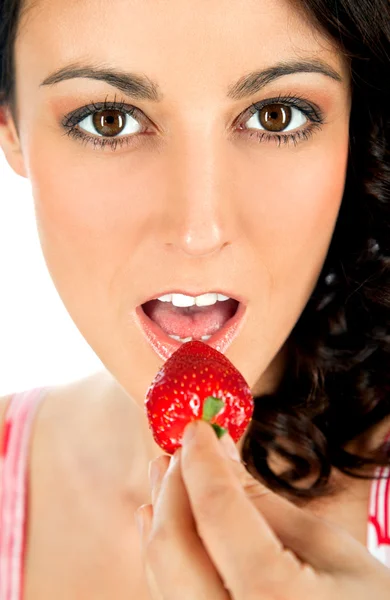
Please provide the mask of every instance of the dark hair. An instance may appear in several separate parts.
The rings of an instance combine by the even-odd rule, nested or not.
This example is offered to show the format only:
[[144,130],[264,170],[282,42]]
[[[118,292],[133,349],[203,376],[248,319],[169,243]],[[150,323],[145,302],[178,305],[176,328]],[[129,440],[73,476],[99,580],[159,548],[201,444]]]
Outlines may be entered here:
[[14,64],[14,47],[16,39],[16,35],[21,13],[21,0],[0,0],[0,105],[6,105],[10,107],[14,117],[15,100],[14,96],[15,88],[15,84],[14,75],[15,71]]
[[[314,291],[286,343],[288,364],[276,393],[255,398],[255,412],[244,441],[243,458],[248,469],[261,477],[270,488],[298,500],[328,495],[334,492],[329,479],[332,466],[353,477],[373,478],[373,466],[390,465],[390,445],[386,444],[365,457],[346,452],[344,446],[390,415],[390,335],[389,326],[390,290],[390,224],[389,220],[390,182],[390,12],[388,0],[294,0],[297,5],[315,27],[324,32],[337,44],[350,63],[352,78],[352,105],[350,123],[350,150],[344,195],[336,227],[322,271]],[[14,45],[22,11],[22,0],[0,0],[0,102],[8,105],[15,115]],[[271,452],[287,460],[289,468],[278,474],[270,467]],[[314,475],[315,479],[305,488],[293,484]],[[368,466],[372,472],[363,474]]]

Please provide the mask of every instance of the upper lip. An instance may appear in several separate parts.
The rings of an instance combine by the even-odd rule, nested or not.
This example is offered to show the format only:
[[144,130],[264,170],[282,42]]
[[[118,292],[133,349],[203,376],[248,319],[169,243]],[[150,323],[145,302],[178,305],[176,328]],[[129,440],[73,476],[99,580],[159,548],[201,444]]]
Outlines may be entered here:
[[235,292],[232,292],[227,290],[215,289],[209,288],[208,290],[204,291],[171,289],[155,293],[143,302],[141,303],[144,304],[152,300],[154,300],[162,296],[169,294],[183,294],[188,296],[195,297],[200,296],[207,293],[214,293],[221,294],[237,301],[245,306],[247,305],[247,300],[243,297]]

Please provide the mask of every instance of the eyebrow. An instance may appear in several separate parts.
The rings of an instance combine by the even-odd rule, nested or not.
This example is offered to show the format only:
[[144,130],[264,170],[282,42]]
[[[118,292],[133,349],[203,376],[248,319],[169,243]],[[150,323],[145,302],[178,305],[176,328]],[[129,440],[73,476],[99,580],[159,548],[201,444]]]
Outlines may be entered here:
[[[63,81],[75,78],[88,78],[103,81],[116,88],[128,96],[140,100],[148,100],[154,102],[162,102],[163,96],[158,83],[143,75],[136,73],[129,73],[107,67],[88,64],[84,65],[77,63],[59,69],[44,79],[40,86],[53,85]],[[245,75],[227,88],[227,97],[234,100],[239,100],[254,95],[271,82],[283,76],[298,73],[319,73],[339,82],[343,81],[342,76],[328,64],[319,59],[281,62],[264,70],[254,71]]]

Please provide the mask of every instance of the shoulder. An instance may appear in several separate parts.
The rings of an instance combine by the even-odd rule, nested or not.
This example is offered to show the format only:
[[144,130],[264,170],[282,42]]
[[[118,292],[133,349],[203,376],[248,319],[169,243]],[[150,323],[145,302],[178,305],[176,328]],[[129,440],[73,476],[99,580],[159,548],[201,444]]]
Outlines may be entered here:
[[75,380],[64,383],[47,386],[47,392],[43,400],[42,405],[37,416],[37,431],[43,430],[47,431],[52,430],[58,433],[58,429],[64,433],[68,428],[76,431],[82,424],[92,418],[95,411],[100,405],[105,403],[110,394],[112,379],[103,371],[99,371]]
[[[53,420],[62,419],[75,403],[80,410],[84,405],[94,401],[98,398],[103,398],[110,393],[112,386],[112,378],[105,371],[100,371],[71,382],[61,384],[44,386],[47,391],[43,403],[42,410],[39,411],[39,422],[42,418],[47,423]],[[0,444],[2,439],[2,434],[7,410],[14,393],[0,396]]]
[[[118,460],[125,444],[129,445],[128,454],[132,454],[137,438],[136,418],[138,414],[124,391],[108,371],[100,371],[77,380],[58,385],[43,386],[47,390],[35,414],[30,449],[32,472],[38,472],[44,463],[50,463],[53,472],[57,467],[68,472],[78,472],[78,463],[83,464],[102,462],[107,463],[105,456],[112,454],[113,448],[119,449],[114,462]],[[0,411],[0,444],[3,437],[3,421],[11,395],[1,399]],[[124,440],[121,447],[120,440]]]

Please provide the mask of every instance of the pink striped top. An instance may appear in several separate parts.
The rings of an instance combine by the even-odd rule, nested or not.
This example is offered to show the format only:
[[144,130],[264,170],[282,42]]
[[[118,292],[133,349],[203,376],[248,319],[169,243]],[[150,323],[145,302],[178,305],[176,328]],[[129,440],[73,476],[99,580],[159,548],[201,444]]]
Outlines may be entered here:
[[[2,443],[0,453],[0,600],[23,600],[23,569],[25,550],[28,501],[27,497],[28,487],[28,460],[33,420],[39,405],[49,388],[35,388],[31,390],[14,394],[7,409]],[[367,546],[369,552],[390,569],[390,525],[389,520],[390,498],[390,467],[380,467],[375,471],[383,478],[372,482],[368,515]]]

